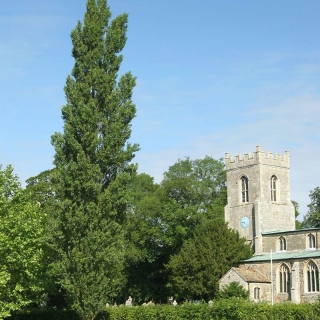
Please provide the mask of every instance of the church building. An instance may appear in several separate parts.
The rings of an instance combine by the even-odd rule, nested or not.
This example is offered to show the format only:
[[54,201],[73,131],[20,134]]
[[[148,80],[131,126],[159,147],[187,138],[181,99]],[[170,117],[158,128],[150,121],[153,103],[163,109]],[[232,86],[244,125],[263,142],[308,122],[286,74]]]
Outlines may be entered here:
[[233,158],[226,152],[225,161],[227,176],[227,185],[228,203],[225,209],[225,219],[230,228],[237,230],[241,236],[246,238],[254,252],[254,256],[248,260],[242,261],[239,267],[232,268],[220,279],[219,284],[220,289],[234,281],[239,282],[249,293],[250,299],[254,301],[264,301],[272,303],[277,303],[289,300],[296,303],[317,301],[320,294],[319,284],[320,252],[319,248],[320,238],[320,228],[314,228],[295,230],[295,210],[290,198],[289,151],[282,155],[263,152],[259,145],[253,155],[247,152],[244,156],[238,155]]

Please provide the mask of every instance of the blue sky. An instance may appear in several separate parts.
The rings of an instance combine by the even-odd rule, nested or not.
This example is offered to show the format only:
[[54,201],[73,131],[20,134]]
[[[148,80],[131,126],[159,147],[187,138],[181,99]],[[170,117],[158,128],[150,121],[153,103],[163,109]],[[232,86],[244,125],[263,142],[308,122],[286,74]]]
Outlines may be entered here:
[[[320,21],[318,14],[320,10],[320,2],[316,0],[305,1],[265,0],[256,1],[206,0],[195,1],[185,0],[110,0],[108,3],[114,16],[123,12],[129,12],[129,27],[127,44],[123,52],[124,56],[121,72],[131,71],[138,79],[133,98],[137,108],[137,116],[133,122],[132,142],[140,143],[141,150],[137,154],[135,160],[139,165],[139,172],[145,172],[155,177],[155,181],[161,181],[162,173],[179,159],[189,155],[193,160],[208,155],[220,159],[226,151],[233,155],[254,151],[257,145],[261,145],[263,150],[281,153],[290,149],[291,163],[291,198],[299,202],[302,214],[306,214],[309,201],[309,191],[320,185],[320,148],[319,144],[320,106],[320,43],[319,39]],[[0,161],[4,166],[11,163],[22,181],[52,167],[54,151],[50,143],[50,136],[56,131],[62,131],[61,106],[65,103],[64,90],[65,80],[72,68],[70,33],[78,21],[84,18],[85,0],[11,0],[2,3],[0,14],[0,83],[1,105],[0,130]]]

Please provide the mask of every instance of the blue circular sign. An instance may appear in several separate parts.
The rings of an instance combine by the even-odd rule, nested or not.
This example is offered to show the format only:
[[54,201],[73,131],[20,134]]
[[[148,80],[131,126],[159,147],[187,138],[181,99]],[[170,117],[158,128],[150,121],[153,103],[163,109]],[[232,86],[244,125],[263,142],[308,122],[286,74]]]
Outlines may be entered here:
[[248,228],[249,224],[249,218],[245,216],[246,217],[242,217],[241,222],[241,227],[245,229]]

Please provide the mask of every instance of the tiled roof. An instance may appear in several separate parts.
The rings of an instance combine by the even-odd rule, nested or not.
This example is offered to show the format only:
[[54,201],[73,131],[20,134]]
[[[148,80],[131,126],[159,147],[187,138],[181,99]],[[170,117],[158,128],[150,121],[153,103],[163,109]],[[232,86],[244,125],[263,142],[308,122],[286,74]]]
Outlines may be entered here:
[[270,280],[264,275],[259,271],[251,268],[247,268],[243,266],[242,267],[236,268],[235,267],[230,270],[232,270],[239,274],[241,278],[242,278],[247,282],[259,282],[257,283],[266,282],[270,282]]
[[[320,250],[313,250],[309,251],[288,252],[286,252],[276,253],[272,254],[272,260],[276,261],[280,260],[293,259],[304,259],[315,258],[320,257]],[[246,263],[262,261],[270,261],[271,259],[271,254],[269,253],[270,254],[257,255],[252,257],[252,258],[242,261],[242,263]]]

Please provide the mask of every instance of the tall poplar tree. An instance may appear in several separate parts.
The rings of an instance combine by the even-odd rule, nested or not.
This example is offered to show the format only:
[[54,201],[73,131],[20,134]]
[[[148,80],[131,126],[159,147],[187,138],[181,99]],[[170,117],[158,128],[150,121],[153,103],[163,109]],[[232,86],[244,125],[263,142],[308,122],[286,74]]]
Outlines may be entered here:
[[105,0],[87,0],[87,8],[83,23],[79,22],[71,34],[73,46],[72,54],[75,62],[71,75],[67,77],[65,89],[67,103],[62,108],[62,116],[64,123],[63,133],[55,133],[52,137],[52,143],[55,149],[55,168],[56,212],[52,224],[52,243],[56,257],[55,270],[59,277],[61,286],[65,289],[72,308],[76,310],[82,319],[93,319],[102,308],[115,297],[124,282],[122,270],[124,254],[123,225],[129,197],[128,185],[136,168],[130,163],[139,145],[127,143],[131,133],[131,120],[135,117],[136,110],[131,98],[136,79],[129,72],[118,78],[118,73],[122,59],[121,52],[126,42],[127,14],[122,14],[110,22],[111,13]]

